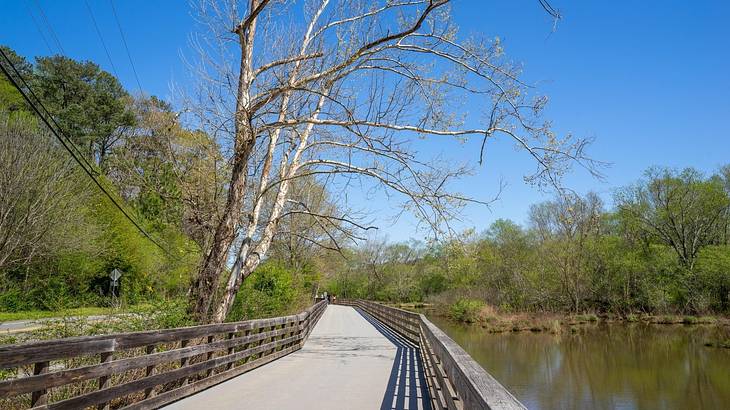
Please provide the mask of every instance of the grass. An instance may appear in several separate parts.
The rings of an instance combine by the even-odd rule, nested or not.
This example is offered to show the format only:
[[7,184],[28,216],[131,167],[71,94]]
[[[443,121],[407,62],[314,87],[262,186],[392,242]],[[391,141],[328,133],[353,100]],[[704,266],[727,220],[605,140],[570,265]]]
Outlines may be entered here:
[[61,310],[62,311],[52,311],[38,310],[14,312],[0,312],[0,322],[23,320],[34,320],[61,317],[76,316],[80,317],[118,313],[122,310],[126,312],[134,312],[146,307],[148,305],[136,305],[122,309],[115,309],[107,307],[85,307]]
[[585,314],[580,314],[575,316],[575,321],[576,319],[579,323],[596,322],[598,321],[598,317],[596,314],[592,313],[587,313]]
[[[436,305],[436,313],[461,323],[478,325],[490,333],[517,332],[527,331],[534,332],[546,332],[557,335],[567,331],[571,333],[577,333],[581,327],[589,326],[601,323],[612,323],[616,322],[635,323],[640,322],[649,324],[674,325],[710,325],[730,327],[730,317],[724,317],[680,315],[654,315],[631,313],[624,316],[609,313],[600,315],[591,312],[579,314],[559,313],[500,312],[494,307],[478,300],[466,299],[460,299],[453,303]],[[725,348],[729,342],[723,341],[717,345]]]

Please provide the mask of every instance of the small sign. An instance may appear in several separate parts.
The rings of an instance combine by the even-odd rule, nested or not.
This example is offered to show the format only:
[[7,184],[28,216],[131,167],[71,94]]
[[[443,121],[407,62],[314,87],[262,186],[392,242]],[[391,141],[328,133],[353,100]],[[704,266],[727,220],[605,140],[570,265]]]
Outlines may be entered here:
[[116,282],[122,275],[121,271],[115,267],[110,274],[110,279],[111,277],[112,281]]

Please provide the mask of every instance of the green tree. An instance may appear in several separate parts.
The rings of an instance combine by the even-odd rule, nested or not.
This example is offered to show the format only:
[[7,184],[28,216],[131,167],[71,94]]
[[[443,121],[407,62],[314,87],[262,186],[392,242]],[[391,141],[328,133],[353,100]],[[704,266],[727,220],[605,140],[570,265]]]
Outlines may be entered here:
[[59,55],[50,57],[40,57],[36,59],[35,72],[32,85],[36,93],[56,119],[63,130],[86,155],[104,169],[106,159],[112,148],[134,124],[134,117],[128,106],[129,96],[116,78],[91,61],[80,62]]
[[696,268],[697,272],[699,285],[702,293],[702,300],[707,308],[711,308],[718,311],[726,312],[730,311],[730,246],[710,246],[701,250],[699,254]]
[[692,270],[699,252],[703,247],[718,241],[718,236],[724,226],[730,199],[721,181],[716,178],[705,179],[697,170],[689,168],[679,172],[668,169],[652,168],[645,173],[645,179],[634,185],[617,192],[616,199],[619,209],[628,224],[636,227],[655,240],[672,248],[685,268]]
[[[27,105],[22,95],[8,79],[4,75],[0,75],[0,107],[7,112],[12,112],[20,110],[26,111],[30,109]],[[32,75],[32,65],[23,57],[19,55],[13,50],[5,46],[0,46],[2,51],[11,61],[22,77],[27,81],[31,79]],[[0,59],[0,63],[11,73],[15,73],[6,63],[4,59]]]
[[490,302],[499,306],[514,309],[529,309],[534,308],[543,303],[544,299],[540,294],[542,290],[548,289],[548,280],[540,275],[535,265],[536,247],[534,236],[519,225],[509,220],[500,219],[494,222],[486,233],[486,240],[480,246],[484,248],[491,247],[495,256],[493,261],[482,260],[479,265],[490,273],[486,279],[489,286],[497,292]]
[[[105,303],[103,296],[108,293],[108,272],[116,267],[125,272],[121,281],[122,296],[131,303],[162,296],[180,296],[187,290],[191,271],[198,262],[200,250],[183,231],[190,201],[202,208],[209,204],[200,192],[217,185],[209,184],[207,167],[212,163],[215,171],[216,160],[209,161],[218,148],[206,150],[207,135],[181,128],[168,104],[153,98],[148,100],[147,109],[139,111],[145,127],[131,127],[139,120],[133,116],[129,96],[116,79],[90,62],[80,63],[60,56],[38,58],[36,69],[7,48],[3,49],[64,129],[87,154],[112,175],[97,175],[98,179],[113,196],[119,192],[138,211],[134,217],[177,257],[170,258],[143,236],[89,180],[50,134],[19,102],[19,93],[4,78],[0,79],[0,216],[0,305],[0,309],[53,309]],[[133,158],[132,167],[144,183],[125,177],[120,170],[125,158]],[[116,167],[107,166],[110,158],[121,159],[110,163]],[[216,213],[213,205],[207,212]]]

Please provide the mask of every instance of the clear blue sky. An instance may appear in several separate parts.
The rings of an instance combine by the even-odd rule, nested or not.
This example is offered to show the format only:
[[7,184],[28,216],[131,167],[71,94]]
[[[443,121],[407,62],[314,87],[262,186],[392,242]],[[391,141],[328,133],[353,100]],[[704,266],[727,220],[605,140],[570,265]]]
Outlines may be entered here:
[[[566,180],[577,192],[598,191],[609,203],[613,188],[634,182],[648,166],[695,167],[709,174],[730,159],[730,1],[615,1],[551,0],[565,16],[552,33],[552,22],[535,0],[455,0],[453,9],[457,23],[465,34],[478,32],[501,37],[511,59],[524,63],[526,80],[540,84],[540,89],[551,98],[546,116],[554,121],[557,130],[597,138],[590,151],[595,158],[613,163],[603,183],[578,170]],[[172,81],[185,85],[188,77],[180,56],[187,48],[187,41],[194,24],[186,1],[114,1],[144,91],[167,98]],[[487,147],[487,163],[457,186],[460,191],[484,199],[493,196],[500,177],[510,185],[490,211],[480,207],[469,207],[463,227],[472,226],[481,231],[498,217],[524,222],[531,204],[547,199],[547,195],[522,183],[522,176],[532,170],[530,160],[518,154],[506,140]],[[83,0],[56,1],[38,0],[68,57],[93,60],[111,73],[112,68],[97,35]],[[59,52],[33,0],[22,0],[2,4],[0,41],[27,57]],[[130,91],[137,88],[108,0],[89,0],[121,81]],[[393,240],[403,240],[416,235],[409,217],[395,224],[385,223],[382,232]],[[448,152],[453,159],[476,160],[473,143]],[[384,203],[376,213],[382,222],[392,213]],[[28,11],[34,13],[51,49],[46,45]],[[443,148],[436,143],[426,145],[426,154],[436,154]]]

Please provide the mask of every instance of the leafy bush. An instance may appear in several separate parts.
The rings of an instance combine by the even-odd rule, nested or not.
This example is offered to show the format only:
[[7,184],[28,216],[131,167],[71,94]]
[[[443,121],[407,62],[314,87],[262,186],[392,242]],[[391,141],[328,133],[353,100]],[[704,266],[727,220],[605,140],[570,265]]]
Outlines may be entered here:
[[704,296],[702,299],[707,301],[707,310],[713,310],[723,312],[730,312],[730,246],[711,246],[700,251],[695,270],[697,274],[698,292]]
[[34,307],[33,303],[29,300],[26,294],[20,288],[14,287],[1,292],[0,293],[0,311],[7,312],[17,312],[27,310],[32,310]]
[[137,321],[136,327],[140,330],[174,328],[187,326],[195,324],[188,312],[188,301],[183,298],[176,298],[174,299],[162,300],[154,301],[130,316]]
[[276,316],[293,313],[301,307],[295,297],[300,293],[295,285],[294,276],[295,272],[280,262],[272,261],[260,265],[253,274],[244,281],[237,295],[226,321],[236,321],[257,318]]
[[469,323],[476,322],[479,318],[479,314],[484,305],[483,301],[472,299],[459,299],[452,305],[451,305],[449,313],[451,318],[457,321]]

